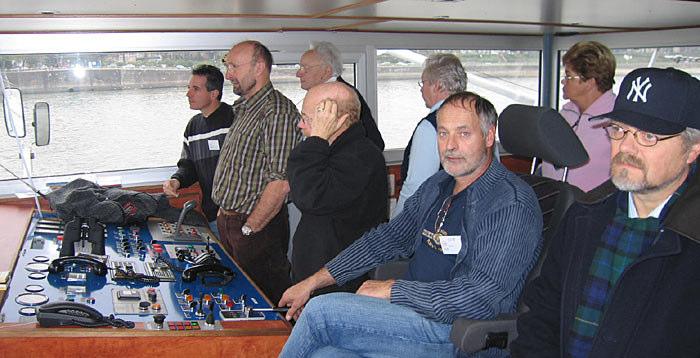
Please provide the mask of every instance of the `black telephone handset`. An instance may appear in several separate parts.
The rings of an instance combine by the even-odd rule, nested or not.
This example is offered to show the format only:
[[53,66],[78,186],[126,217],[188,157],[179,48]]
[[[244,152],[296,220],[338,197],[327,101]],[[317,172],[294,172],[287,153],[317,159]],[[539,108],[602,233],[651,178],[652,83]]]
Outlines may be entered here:
[[64,271],[66,265],[78,263],[77,264],[87,265],[96,275],[103,276],[107,275],[107,267],[105,263],[95,258],[87,256],[65,256],[53,260],[50,264],[48,268],[49,273],[59,273]]
[[186,269],[182,272],[182,278],[183,282],[193,282],[199,275],[208,276],[213,276],[221,278],[223,280],[217,285],[226,285],[235,277],[235,273],[229,268],[221,264],[216,263],[214,264],[205,264],[195,265],[190,267]]
[[41,306],[37,309],[36,319],[41,327],[76,326],[87,327],[100,327],[109,326],[133,328],[135,324],[132,322],[103,316],[99,311],[87,305],[75,302],[62,301],[62,302],[49,303]]

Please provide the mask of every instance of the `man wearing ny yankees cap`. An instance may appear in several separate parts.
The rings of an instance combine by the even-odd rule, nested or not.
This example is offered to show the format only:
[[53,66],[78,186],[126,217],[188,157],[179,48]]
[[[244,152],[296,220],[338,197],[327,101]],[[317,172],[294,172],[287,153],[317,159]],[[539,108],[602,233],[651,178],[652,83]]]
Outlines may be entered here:
[[686,73],[675,69],[642,68],[634,70],[624,78],[613,111],[596,119],[605,121],[604,129],[611,140],[611,179],[594,190],[570,208],[551,245],[540,275],[525,289],[525,302],[530,310],[518,319],[518,338],[512,343],[512,357],[699,357],[700,350],[700,176],[696,174],[696,160],[700,151],[700,81]]

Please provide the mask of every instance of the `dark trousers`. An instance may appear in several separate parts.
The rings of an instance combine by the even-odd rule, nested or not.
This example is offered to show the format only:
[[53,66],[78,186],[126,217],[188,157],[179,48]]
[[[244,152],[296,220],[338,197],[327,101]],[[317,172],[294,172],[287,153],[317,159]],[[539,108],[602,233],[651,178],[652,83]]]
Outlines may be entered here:
[[278,303],[284,291],[291,286],[290,271],[290,264],[287,257],[289,238],[289,229],[287,208],[285,204],[280,211],[267,225],[264,229],[249,236],[243,236],[240,229],[245,223],[248,215],[238,214],[220,213],[217,218],[217,224],[221,237],[221,242],[225,249],[271,301],[274,306]]

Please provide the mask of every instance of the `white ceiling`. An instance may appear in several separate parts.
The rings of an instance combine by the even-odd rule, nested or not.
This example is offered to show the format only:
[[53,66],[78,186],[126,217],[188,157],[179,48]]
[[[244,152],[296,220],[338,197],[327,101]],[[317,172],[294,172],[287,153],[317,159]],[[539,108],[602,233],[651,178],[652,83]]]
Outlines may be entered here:
[[459,33],[542,35],[547,32],[564,34],[653,30],[673,28],[700,28],[700,2],[675,0],[472,0],[456,1],[414,0],[169,0],[0,0],[0,33],[71,32],[162,32],[184,31],[230,32],[301,31]]

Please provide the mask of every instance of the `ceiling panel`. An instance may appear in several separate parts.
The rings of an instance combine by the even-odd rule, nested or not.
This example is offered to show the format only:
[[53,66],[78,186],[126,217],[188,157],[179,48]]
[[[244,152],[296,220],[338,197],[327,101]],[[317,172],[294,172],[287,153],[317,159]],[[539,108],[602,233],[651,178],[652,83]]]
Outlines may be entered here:
[[276,19],[222,18],[207,19],[179,18],[172,19],[158,18],[121,19],[117,18],[60,18],[56,19],[38,21],[34,19],[3,19],[0,23],[0,32],[66,32],[85,31],[96,32],[103,31],[107,32],[118,31],[132,32],[137,31],[241,31],[249,32],[311,30],[324,31],[331,28],[346,26],[356,22],[352,20],[342,20],[322,19],[311,22],[305,19],[288,19],[282,22]]
[[[509,34],[515,33],[540,35],[547,31],[562,32],[590,32],[682,27],[700,27],[700,2],[667,0],[466,0],[439,1],[429,0],[259,0],[151,0],[147,1],[81,0],[0,0],[0,32],[52,31],[208,31],[277,31],[281,29],[289,31],[303,30],[334,31],[384,31]],[[58,15],[37,15],[43,11],[52,11]]]
[[234,14],[269,14],[308,15],[320,13],[336,8],[350,5],[359,2],[351,0],[284,0],[207,0],[203,1],[187,0],[83,0],[28,0],[24,1],[10,0],[0,0],[0,12],[8,14],[37,14],[43,11],[51,11],[61,14],[190,14],[194,13],[213,14],[229,13]]
[[[356,30],[361,31],[392,32],[414,32],[437,33],[456,33],[461,34],[480,33],[518,35],[541,35],[545,30],[544,26],[521,25],[513,24],[509,25],[493,24],[458,23],[426,22],[396,21],[390,22],[371,24],[355,28]],[[568,32],[578,30],[565,27],[553,27],[551,31],[556,32]]]

